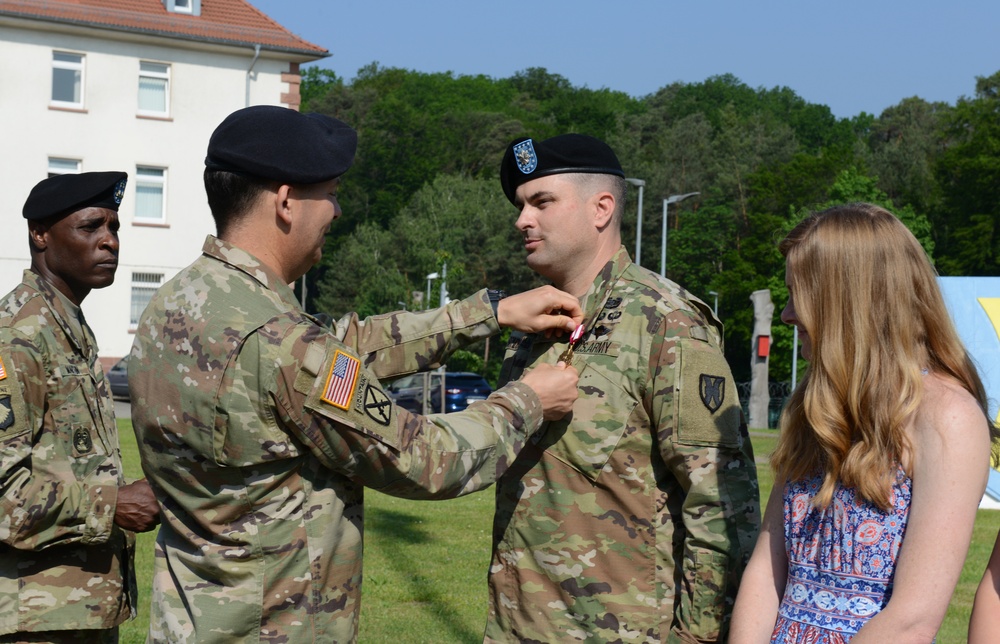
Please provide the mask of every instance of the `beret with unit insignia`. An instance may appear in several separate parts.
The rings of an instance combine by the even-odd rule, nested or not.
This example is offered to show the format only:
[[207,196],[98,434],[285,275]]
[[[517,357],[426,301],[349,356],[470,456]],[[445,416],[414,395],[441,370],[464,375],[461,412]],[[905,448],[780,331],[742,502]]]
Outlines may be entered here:
[[508,145],[501,165],[500,173],[502,188],[509,201],[514,204],[516,190],[520,185],[537,178],[562,173],[586,173],[615,175],[624,178],[625,174],[615,153],[605,142],[590,136],[570,133],[557,136],[539,142],[527,137],[516,139]]
[[127,173],[114,171],[56,175],[43,180],[33,187],[23,207],[22,214],[26,220],[40,220],[65,215],[90,207],[106,208],[117,212],[121,203],[127,181]]
[[207,170],[220,170],[288,184],[313,184],[331,180],[344,174],[353,164],[357,145],[357,134],[354,129],[337,119],[316,113],[303,114],[288,108],[262,105],[244,108],[229,115],[216,129],[210,138],[205,164]]

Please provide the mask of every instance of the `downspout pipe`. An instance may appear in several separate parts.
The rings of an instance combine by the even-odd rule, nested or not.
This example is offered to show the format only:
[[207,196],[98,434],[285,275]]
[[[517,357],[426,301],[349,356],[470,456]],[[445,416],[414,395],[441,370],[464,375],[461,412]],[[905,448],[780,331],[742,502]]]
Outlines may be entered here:
[[254,56],[246,73],[246,83],[245,104],[246,108],[250,106],[250,98],[251,76],[255,65],[260,56],[261,46],[259,43],[254,45]]

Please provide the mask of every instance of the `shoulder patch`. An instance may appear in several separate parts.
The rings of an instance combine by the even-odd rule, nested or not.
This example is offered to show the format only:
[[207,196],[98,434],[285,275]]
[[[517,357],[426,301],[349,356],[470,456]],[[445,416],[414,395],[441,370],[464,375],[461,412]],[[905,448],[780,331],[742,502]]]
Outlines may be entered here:
[[717,376],[705,374],[700,374],[699,391],[702,402],[709,411],[714,414],[722,405],[725,399],[725,378],[721,376]]
[[391,401],[387,395],[380,389],[369,384],[366,389],[364,407],[366,415],[373,420],[383,426],[388,426],[391,418]]
[[12,426],[15,420],[15,415],[12,408],[12,403],[10,394],[4,396],[0,396],[0,431],[5,430]]
[[356,387],[360,361],[347,353],[337,350],[332,362],[321,400],[341,409],[348,410]]

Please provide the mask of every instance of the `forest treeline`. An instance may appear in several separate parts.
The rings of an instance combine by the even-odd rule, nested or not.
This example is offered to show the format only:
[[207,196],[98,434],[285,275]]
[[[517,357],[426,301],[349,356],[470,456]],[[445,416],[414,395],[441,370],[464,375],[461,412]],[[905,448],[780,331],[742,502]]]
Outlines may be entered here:
[[[671,207],[668,219],[667,275],[712,306],[717,292],[719,314],[726,326],[726,353],[738,381],[749,379],[753,312],[748,298],[753,290],[770,288],[775,307],[770,379],[788,380],[791,369],[791,331],[777,319],[787,297],[777,239],[806,213],[833,203],[862,200],[881,204],[898,214],[921,240],[942,275],[1000,275],[1000,203],[1000,73],[969,80],[973,95],[958,97],[954,105],[911,97],[875,116],[863,113],[848,119],[836,118],[827,106],[807,102],[787,87],[751,88],[732,75],[714,76],[700,83],[674,83],[640,99],[613,90],[576,87],[565,78],[539,67],[504,78],[416,72],[371,64],[348,83],[330,71],[311,66],[303,73],[303,109],[333,115],[359,130],[358,158],[339,189],[344,215],[330,232],[321,265],[308,275],[309,308],[338,316],[353,310],[364,316],[404,308],[421,308],[428,275],[447,267],[449,295],[456,300],[486,286],[517,292],[541,283],[526,266],[519,235],[513,226],[517,213],[501,192],[497,170],[507,142],[524,134],[540,139],[571,131],[603,138],[616,150],[628,177],[644,180],[641,264],[659,272],[663,198],[696,191],[701,195]],[[456,355],[448,368],[475,370],[495,378],[501,343],[494,342],[486,365],[482,345]],[[637,190],[631,187],[623,225],[623,241],[635,258]],[[433,281],[430,300],[436,306],[439,282]]]

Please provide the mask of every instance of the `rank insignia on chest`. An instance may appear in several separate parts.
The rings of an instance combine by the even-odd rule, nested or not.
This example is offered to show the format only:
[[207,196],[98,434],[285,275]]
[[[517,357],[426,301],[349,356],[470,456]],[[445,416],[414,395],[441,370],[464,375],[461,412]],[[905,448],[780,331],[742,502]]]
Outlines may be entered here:
[[79,453],[87,453],[91,451],[93,447],[92,440],[90,433],[87,428],[79,427],[74,431],[73,441],[74,449]]
[[7,374],[5,366],[1,358],[0,360],[0,380],[3,380],[7,378]]
[[715,413],[721,406],[724,401],[725,395],[725,380],[723,377],[701,374],[699,382],[699,391],[702,402],[711,413]]
[[325,402],[341,409],[348,410],[355,390],[360,366],[360,360],[337,349],[334,357],[321,399]]

